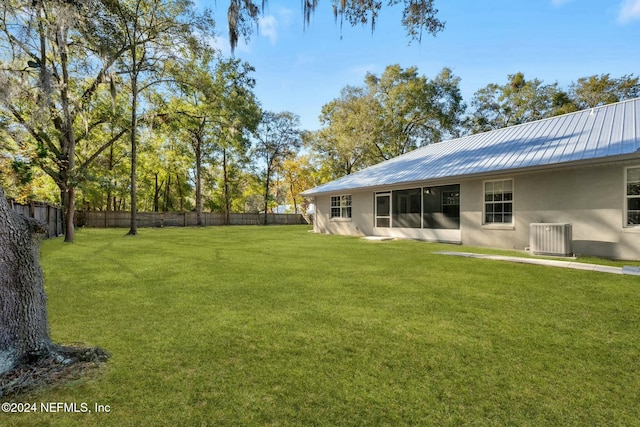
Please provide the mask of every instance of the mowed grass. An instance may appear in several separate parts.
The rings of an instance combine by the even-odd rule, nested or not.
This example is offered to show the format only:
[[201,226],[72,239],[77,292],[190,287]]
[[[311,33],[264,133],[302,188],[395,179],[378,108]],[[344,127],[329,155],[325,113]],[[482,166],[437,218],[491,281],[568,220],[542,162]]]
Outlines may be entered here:
[[110,413],[0,414],[0,424],[25,425],[209,426],[288,426],[511,425],[528,426],[640,425],[640,280],[635,277],[435,255],[432,251],[469,249],[416,241],[371,242],[356,238],[310,234],[305,226],[142,229],[138,237],[126,237],[123,230],[81,230],[71,246],[55,239],[42,244],[52,338],[57,342],[102,346],[113,355],[96,377],[21,398],[27,402],[85,402],[93,410],[95,404],[109,405]]

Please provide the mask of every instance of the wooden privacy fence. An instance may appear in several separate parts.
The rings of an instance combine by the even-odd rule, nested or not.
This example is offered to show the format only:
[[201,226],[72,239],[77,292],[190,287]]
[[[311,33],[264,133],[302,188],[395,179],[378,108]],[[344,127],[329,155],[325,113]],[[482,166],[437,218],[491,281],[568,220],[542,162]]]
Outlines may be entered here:
[[[197,225],[197,214],[193,212],[137,212],[137,227],[184,227]],[[124,211],[113,212],[101,211],[78,211],[76,215],[76,221],[79,226],[98,228],[125,228],[130,226],[131,213]],[[229,225],[264,225],[264,214],[252,213],[230,213],[229,218]],[[301,214],[267,214],[267,224],[272,225],[308,224]],[[220,213],[202,212],[203,226],[215,226],[224,225],[224,214]]]
[[31,202],[27,204],[22,204],[10,199],[8,201],[10,207],[15,211],[27,217],[36,219],[46,224],[45,238],[50,238],[59,236],[64,234],[63,225],[63,218],[62,209],[59,207],[52,206],[46,203],[38,202]]

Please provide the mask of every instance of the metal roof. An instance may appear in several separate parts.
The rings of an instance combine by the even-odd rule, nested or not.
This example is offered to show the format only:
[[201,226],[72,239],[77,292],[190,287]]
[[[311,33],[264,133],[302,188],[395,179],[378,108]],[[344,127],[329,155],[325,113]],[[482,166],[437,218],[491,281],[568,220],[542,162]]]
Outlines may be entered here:
[[425,146],[405,154],[303,192],[304,196],[379,186],[459,177],[530,168],[568,164],[583,161],[590,161],[637,153],[640,159],[640,98],[634,99],[483,133],[471,135]]

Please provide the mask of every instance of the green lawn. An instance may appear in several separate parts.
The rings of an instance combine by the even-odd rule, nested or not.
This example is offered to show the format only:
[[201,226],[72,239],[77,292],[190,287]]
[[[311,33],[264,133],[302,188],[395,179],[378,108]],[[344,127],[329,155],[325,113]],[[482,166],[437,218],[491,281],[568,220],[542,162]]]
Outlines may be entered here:
[[46,278],[52,336],[56,342],[102,346],[113,356],[95,378],[22,398],[27,402],[72,402],[109,405],[110,413],[0,414],[0,424],[21,425],[210,426],[296,425],[303,426],[456,425],[573,426],[640,425],[640,279],[635,277],[436,255],[432,251],[469,249],[415,241],[370,242],[355,238],[311,234],[304,226],[279,227],[234,227],[142,229],[138,237],[125,237],[123,230],[81,230],[72,246],[57,239],[42,243],[42,262]]

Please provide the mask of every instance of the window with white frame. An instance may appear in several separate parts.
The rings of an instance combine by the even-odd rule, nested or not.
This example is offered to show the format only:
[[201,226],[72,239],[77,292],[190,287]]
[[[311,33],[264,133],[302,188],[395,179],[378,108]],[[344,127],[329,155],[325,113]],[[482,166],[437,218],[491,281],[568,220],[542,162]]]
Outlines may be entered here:
[[351,195],[342,195],[340,196],[331,196],[331,205],[330,218],[351,218],[352,212],[352,208]]
[[626,173],[626,226],[640,226],[640,167],[634,167],[632,168],[627,168]]
[[484,185],[484,224],[513,224],[513,180],[501,180],[499,181],[487,181]]

